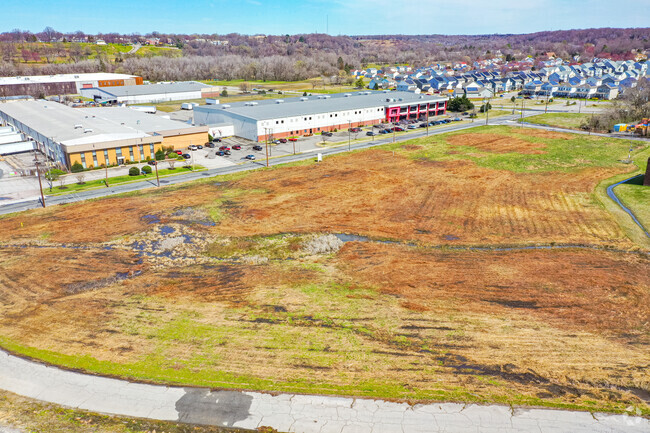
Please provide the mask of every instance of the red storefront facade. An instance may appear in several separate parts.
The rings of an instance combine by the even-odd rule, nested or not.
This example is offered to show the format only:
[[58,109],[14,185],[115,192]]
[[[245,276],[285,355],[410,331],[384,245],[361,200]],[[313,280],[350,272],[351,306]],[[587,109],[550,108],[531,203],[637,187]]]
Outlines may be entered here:
[[447,104],[448,100],[431,103],[421,103],[423,104],[414,103],[396,106],[391,106],[386,109],[386,122],[394,123],[403,120],[422,119],[446,114]]

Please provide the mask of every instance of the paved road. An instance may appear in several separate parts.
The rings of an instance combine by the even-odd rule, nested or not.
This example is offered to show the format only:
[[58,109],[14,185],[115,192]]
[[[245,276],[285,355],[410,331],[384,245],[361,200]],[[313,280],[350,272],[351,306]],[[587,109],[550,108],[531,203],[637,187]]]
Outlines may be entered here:
[[270,426],[280,431],[307,433],[363,433],[474,432],[568,432],[581,433],[606,432],[647,433],[650,429],[650,420],[641,417],[545,409],[513,408],[507,406],[443,403],[410,406],[406,404],[375,400],[289,394],[272,395],[254,392],[226,391],[211,391],[207,389],[172,387],[136,383],[67,371],[16,357],[0,350],[0,388],[24,396],[69,407],[109,414],[199,424],[254,429],[261,426]]

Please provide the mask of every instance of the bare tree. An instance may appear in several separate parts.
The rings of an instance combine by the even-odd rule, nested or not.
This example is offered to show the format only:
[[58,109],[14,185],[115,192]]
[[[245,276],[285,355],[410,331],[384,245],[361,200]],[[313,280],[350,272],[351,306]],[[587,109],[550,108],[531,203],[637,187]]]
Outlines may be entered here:
[[168,162],[169,168],[170,170],[174,170],[175,168],[176,159],[167,159],[167,164]]
[[76,180],[77,178],[77,182],[79,185],[83,185],[84,184],[85,176],[87,176],[83,173],[80,173],[75,176]]

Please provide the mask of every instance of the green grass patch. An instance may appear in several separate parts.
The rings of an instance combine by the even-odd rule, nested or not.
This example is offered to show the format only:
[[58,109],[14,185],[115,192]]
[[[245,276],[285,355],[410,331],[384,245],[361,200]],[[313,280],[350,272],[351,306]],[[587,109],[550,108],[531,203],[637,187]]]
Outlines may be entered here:
[[579,129],[591,116],[591,114],[581,113],[547,113],[524,118],[524,121],[529,123],[564,128]]
[[[47,195],[59,195],[79,192],[92,189],[105,188],[106,184],[105,179],[97,179],[81,183],[67,184],[62,187],[58,186],[53,187],[51,193],[48,188]],[[109,186],[113,186],[123,184],[147,180],[156,182],[155,168],[150,175],[145,175],[131,176],[127,175],[110,177],[108,179]],[[158,172],[159,177],[167,177],[182,174],[189,172],[203,171],[207,168],[196,164],[193,171],[190,167],[180,167],[173,169],[159,169]]]
[[[626,158],[630,145],[639,151],[647,148],[647,144],[636,141],[593,136],[566,134],[566,138],[549,138],[526,134],[529,129],[504,126],[489,126],[432,136],[386,146],[390,150],[401,151],[404,144],[419,145],[423,147],[420,151],[407,153],[412,159],[424,158],[434,160],[468,159],[474,161],[477,165],[498,170],[508,170],[516,172],[539,172],[558,171],[569,172],[589,167],[624,167],[620,160]],[[447,140],[455,135],[471,135],[474,134],[495,134],[539,145],[539,149],[544,153],[528,154],[515,152],[505,153],[494,153],[469,146],[451,146]]]

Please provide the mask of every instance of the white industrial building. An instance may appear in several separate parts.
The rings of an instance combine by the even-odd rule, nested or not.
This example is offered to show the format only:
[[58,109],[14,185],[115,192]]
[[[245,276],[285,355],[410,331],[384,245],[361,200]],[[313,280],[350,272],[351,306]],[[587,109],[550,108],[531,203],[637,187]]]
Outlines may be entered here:
[[133,75],[109,73],[81,73],[79,74],[66,74],[10,77],[0,77],[0,96],[26,95],[39,96],[73,94],[78,94],[83,88],[98,88],[124,86],[133,86],[143,84],[143,78]]
[[132,104],[158,103],[163,102],[185,100],[193,100],[217,96],[219,92],[217,87],[209,86],[200,82],[190,81],[188,82],[177,82],[152,84],[137,86],[129,86],[106,88],[107,87],[81,89],[81,95],[99,102],[110,102]]
[[194,125],[206,125],[213,129],[216,124],[229,124],[233,126],[234,135],[256,141],[262,141],[271,138],[316,134],[325,131],[410,119],[420,119],[445,114],[448,98],[437,96],[395,91],[391,92],[364,92],[321,95],[271,100],[263,100],[194,107]]

